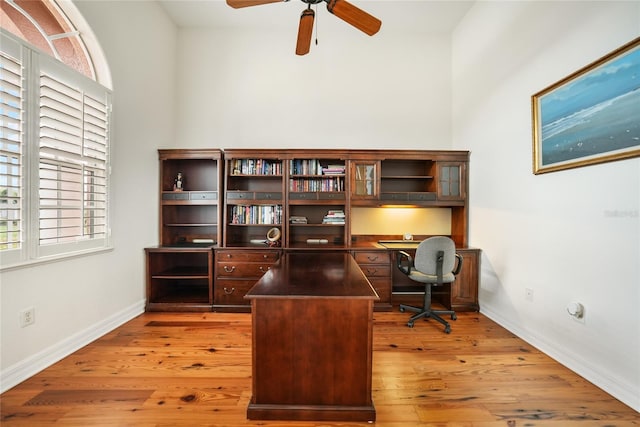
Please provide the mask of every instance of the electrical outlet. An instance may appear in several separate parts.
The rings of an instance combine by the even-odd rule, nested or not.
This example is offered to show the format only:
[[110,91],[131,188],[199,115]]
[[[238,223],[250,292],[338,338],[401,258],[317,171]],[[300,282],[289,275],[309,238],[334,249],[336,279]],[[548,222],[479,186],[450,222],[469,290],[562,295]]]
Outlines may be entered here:
[[527,288],[525,290],[525,299],[528,301],[532,302],[533,300],[533,289]]
[[21,327],[25,327],[31,325],[35,323],[35,309],[34,307],[30,307],[20,312],[20,323]]

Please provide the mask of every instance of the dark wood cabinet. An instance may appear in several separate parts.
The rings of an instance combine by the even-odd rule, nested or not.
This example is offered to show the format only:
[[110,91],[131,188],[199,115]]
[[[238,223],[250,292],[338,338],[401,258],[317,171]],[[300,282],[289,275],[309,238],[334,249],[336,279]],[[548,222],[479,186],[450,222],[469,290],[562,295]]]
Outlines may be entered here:
[[380,178],[381,184],[380,199],[382,202],[396,205],[423,205],[436,200],[436,192],[433,187],[434,180],[433,171],[434,160],[428,159],[398,159],[390,158],[382,161]]
[[288,176],[288,190],[286,247],[302,248],[322,246],[324,248],[344,248],[347,241],[347,230],[349,207],[346,195],[347,185],[346,179],[347,173],[346,160],[333,152],[322,152],[296,153],[289,159]]
[[[220,210],[222,203],[220,196],[220,188],[222,168],[220,164],[221,154],[220,150],[159,150],[160,168],[160,245],[167,246],[217,245],[221,241]],[[178,185],[178,176],[181,177]]]
[[213,251],[209,248],[167,247],[145,248],[147,271],[147,292],[146,311],[210,311],[213,300],[212,290],[213,276]]
[[450,287],[450,292],[448,300],[451,309],[458,311],[479,311],[478,294],[478,289],[480,269],[480,249],[461,248],[456,250],[463,258],[463,265],[459,275]]
[[[244,296],[253,285],[284,252],[300,251],[350,252],[380,297],[375,310],[388,310],[401,296],[397,289],[402,283],[395,270],[394,252],[375,243],[382,239],[403,239],[405,235],[356,234],[353,213],[390,208],[445,210],[444,217],[450,219],[450,235],[458,248],[464,251],[465,264],[458,280],[442,297],[444,302],[459,310],[478,310],[479,251],[468,248],[468,152],[439,150],[251,149],[162,149],[158,151],[160,161],[159,216],[159,247],[147,249],[147,310],[215,310],[248,311],[250,307]],[[414,239],[430,237],[422,234]]]
[[350,177],[351,189],[350,196],[352,204],[357,205],[368,205],[369,203],[379,201],[380,171],[380,160],[351,160],[350,165]]
[[221,150],[158,150],[160,166],[159,211],[159,247],[145,249],[147,270],[146,275],[147,299],[145,308],[149,311],[157,310],[168,311],[210,311],[213,301],[213,249],[221,240],[220,216],[222,203],[220,199],[220,186],[222,177]]
[[437,163],[436,173],[437,181],[437,196],[438,200],[458,201],[463,201],[467,199],[466,191],[467,187],[466,182],[466,163],[461,162],[443,161]]
[[286,165],[282,158],[283,152],[260,150],[225,150],[225,184],[224,188],[225,204],[223,215],[224,227],[223,239],[225,247],[244,247],[266,242],[268,232],[273,228],[278,229],[279,245],[283,238],[285,215],[284,209],[285,199],[284,177]]
[[248,311],[251,303],[243,298],[249,290],[271,267],[280,258],[280,251],[276,249],[218,249],[215,253],[215,263],[214,310]]
[[373,302],[377,299],[367,279],[356,265],[354,259],[346,252],[328,252],[320,260],[313,254],[301,252],[286,253],[273,270],[262,277],[247,296],[252,305],[252,394],[247,411],[247,417],[254,420],[329,421],[375,421],[376,413],[372,397]]

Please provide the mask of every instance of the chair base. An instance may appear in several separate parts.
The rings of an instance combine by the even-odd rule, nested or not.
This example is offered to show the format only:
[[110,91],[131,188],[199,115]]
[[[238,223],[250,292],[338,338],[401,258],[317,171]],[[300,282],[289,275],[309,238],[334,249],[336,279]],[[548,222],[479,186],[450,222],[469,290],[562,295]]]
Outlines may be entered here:
[[406,325],[413,328],[415,320],[422,318],[426,319],[431,318],[445,326],[444,332],[448,334],[451,332],[451,327],[449,323],[443,319],[440,315],[450,315],[452,320],[456,320],[457,317],[454,311],[450,310],[431,310],[430,307],[424,308],[401,304],[400,306],[401,313],[407,310],[418,313],[411,317]]

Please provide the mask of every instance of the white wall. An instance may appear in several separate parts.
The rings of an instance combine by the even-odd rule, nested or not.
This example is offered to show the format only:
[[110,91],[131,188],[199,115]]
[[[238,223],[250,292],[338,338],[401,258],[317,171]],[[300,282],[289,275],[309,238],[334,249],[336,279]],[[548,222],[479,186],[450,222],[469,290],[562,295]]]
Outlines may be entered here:
[[451,100],[450,35],[399,34],[383,29],[372,38],[355,31],[348,36],[340,38],[328,28],[329,23],[346,26],[341,20],[320,21],[320,45],[312,45],[311,53],[303,57],[294,55],[297,20],[291,29],[271,30],[265,27],[249,33],[230,30],[181,29],[179,33],[178,54],[178,136],[174,144],[181,147],[255,148],[260,147],[287,148],[449,148],[451,139],[450,104]]
[[[174,130],[173,112],[175,79],[174,66],[176,47],[176,29],[156,2],[77,1],[77,5],[100,42],[110,65],[115,93],[112,135],[112,177],[113,203],[111,207],[114,250],[110,252],[4,272],[1,276],[1,389],[5,390],[144,310],[144,247],[157,243],[158,228],[157,221],[157,145],[172,145]],[[35,324],[24,328],[19,327],[19,311],[32,305],[35,309]]]
[[[454,147],[471,149],[470,244],[483,249],[480,303],[482,312],[635,409],[640,410],[640,163],[639,158],[534,176],[532,172],[531,95],[558,81],[640,35],[640,2],[477,2],[455,31],[453,41],[453,99]],[[587,307],[584,323],[577,322],[568,315],[565,308],[570,301],[580,301]],[[533,289],[533,302],[525,300],[525,288]],[[640,108],[631,114],[640,117]]]

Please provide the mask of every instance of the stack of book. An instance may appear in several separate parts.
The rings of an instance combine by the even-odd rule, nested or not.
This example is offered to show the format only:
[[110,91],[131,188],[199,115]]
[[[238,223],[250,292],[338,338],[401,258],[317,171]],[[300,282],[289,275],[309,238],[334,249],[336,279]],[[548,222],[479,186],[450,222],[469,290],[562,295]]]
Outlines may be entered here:
[[307,224],[308,222],[308,221],[307,217],[303,216],[290,216],[290,223],[293,224]]
[[323,167],[321,172],[325,175],[340,175],[345,173],[345,165],[334,164],[330,164],[326,166],[328,167]]
[[323,224],[344,225],[345,223],[345,214],[343,210],[329,210],[327,214],[324,216],[323,220]]

